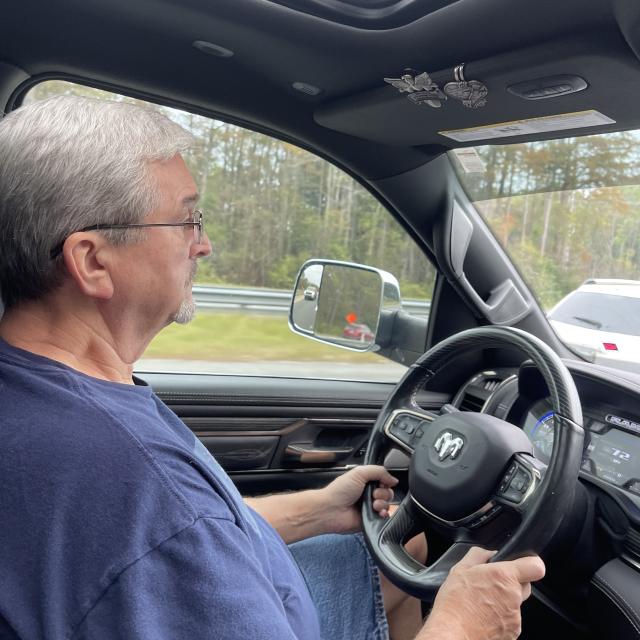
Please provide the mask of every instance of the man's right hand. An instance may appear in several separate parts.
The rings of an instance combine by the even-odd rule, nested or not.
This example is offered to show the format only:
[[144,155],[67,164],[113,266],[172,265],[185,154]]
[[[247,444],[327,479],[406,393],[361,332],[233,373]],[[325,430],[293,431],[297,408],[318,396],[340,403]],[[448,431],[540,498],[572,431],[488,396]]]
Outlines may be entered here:
[[438,592],[431,614],[416,640],[512,640],[518,637],[521,631],[521,617],[520,606],[531,594],[531,582],[543,579],[545,572],[544,562],[537,556],[526,557],[515,560],[486,564],[495,553],[474,546],[452,569],[448,577]]

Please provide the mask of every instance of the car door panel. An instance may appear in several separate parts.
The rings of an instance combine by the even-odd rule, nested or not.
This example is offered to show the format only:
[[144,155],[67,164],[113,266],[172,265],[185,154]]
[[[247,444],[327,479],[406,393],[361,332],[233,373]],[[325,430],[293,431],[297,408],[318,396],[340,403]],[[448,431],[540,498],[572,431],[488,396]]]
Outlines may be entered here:
[[[394,385],[390,383],[264,377],[185,374],[142,373],[138,375],[153,387],[157,394],[189,427],[230,475],[243,494],[256,494],[322,486],[351,466],[362,462],[367,441],[378,413]],[[424,392],[420,398],[420,404],[426,408],[437,408],[450,399],[446,394]]]

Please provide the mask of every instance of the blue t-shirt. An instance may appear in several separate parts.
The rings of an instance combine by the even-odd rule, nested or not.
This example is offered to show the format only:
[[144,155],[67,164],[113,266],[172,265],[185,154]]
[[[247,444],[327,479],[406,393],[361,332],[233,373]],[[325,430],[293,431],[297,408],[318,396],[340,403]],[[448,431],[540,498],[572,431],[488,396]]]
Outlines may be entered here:
[[146,387],[107,382],[92,378],[54,361],[17,349],[0,340],[0,637],[40,638],[135,639],[214,639],[317,640],[320,634],[316,611],[299,570],[278,534],[256,513],[246,506],[234,485],[193,433]]

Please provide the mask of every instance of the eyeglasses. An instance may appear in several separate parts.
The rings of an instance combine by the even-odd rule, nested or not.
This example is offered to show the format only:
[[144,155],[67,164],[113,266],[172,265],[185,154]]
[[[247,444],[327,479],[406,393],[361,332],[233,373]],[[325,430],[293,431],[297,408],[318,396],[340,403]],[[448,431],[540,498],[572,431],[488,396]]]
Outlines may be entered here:
[[[76,232],[95,231],[117,229],[142,228],[149,227],[178,227],[193,226],[194,230],[194,239],[197,244],[201,243],[204,235],[203,222],[203,212],[199,210],[195,210],[193,216],[193,220],[185,222],[169,223],[140,223],[122,224],[118,225],[98,224],[85,227]],[[50,259],[56,259],[62,252],[64,240],[50,251]]]

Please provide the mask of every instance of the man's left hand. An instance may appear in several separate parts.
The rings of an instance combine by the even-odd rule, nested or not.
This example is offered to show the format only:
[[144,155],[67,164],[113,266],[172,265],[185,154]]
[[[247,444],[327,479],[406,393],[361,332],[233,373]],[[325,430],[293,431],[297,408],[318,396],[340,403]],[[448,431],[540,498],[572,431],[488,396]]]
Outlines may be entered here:
[[361,530],[361,517],[358,502],[363,493],[365,486],[370,482],[378,481],[378,487],[373,490],[373,508],[382,517],[388,517],[390,503],[393,498],[393,487],[398,484],[398,479],[391,475],[384,467],[375,465],[365,465],[356,467],[333,481],[319,492],[322,494],[323,511],[326,511],[328,530],[338,533],[347,533]]

